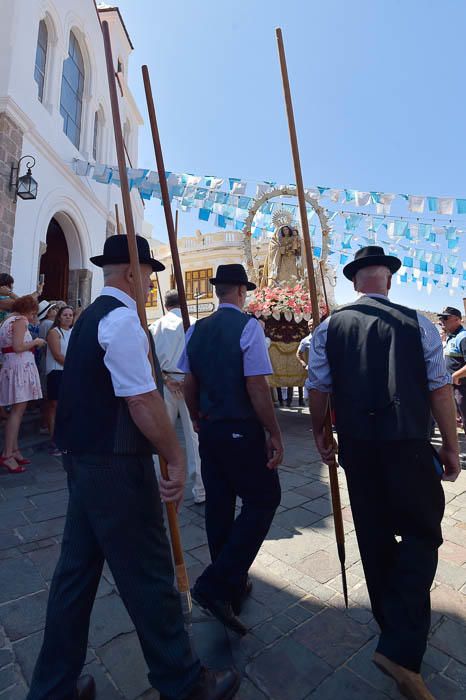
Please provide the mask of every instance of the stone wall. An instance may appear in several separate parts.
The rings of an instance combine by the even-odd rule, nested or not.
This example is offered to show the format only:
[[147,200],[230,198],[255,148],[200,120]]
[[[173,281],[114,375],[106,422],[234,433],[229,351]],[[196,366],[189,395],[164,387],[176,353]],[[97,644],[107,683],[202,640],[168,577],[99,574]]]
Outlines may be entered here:
[[1,111],[0,116],[0,272],[10,272],[11,266],[16,209],[16,203],[14,199],[14,193],[9,190],[10,175],[12,162],[18,163],[22,150],[23,134],[13,120],[5,113]]
[[92,271],[85,268],[83,269],[69,271],[68,299],[67,300],[69,304],[75,308],[77,308],[79,299],[83,308],[87,307],[91,302],[92,276]]

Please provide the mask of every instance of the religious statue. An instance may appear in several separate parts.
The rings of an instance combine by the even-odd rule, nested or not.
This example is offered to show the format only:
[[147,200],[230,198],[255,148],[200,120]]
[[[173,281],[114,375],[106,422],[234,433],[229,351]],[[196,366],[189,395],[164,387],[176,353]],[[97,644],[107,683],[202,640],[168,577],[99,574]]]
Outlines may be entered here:
[[283,283],[293,285],[303,279],[302,254],[302,244],[298,229],[292,225],[292,215],[288,212],[283,210],[275,213],[273,217],[273,222],[276,227],[274,234],[270,242],[260,283],[260,287],[268,287]]

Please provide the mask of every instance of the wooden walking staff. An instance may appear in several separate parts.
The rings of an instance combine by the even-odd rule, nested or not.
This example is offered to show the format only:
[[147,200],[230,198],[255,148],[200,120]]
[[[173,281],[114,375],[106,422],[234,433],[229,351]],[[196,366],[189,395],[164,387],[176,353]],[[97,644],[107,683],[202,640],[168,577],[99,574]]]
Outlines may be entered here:
[[119,216],[118,204],[116,203],[115,202],[115,206],[116,224],[116,232],[117,234],[121,234],[121,230]]
[[[286,108],[290,137],[291,147],[294,166],[299,208],[302,231],[304,241],[314,328],[319,325],[320,319],[312,250],[307,214],[303,182],[294,117],[284,46],[281,28],[276,28],[276,34]],[[345,564],[345,541],[339,489],[336,458],[329,467],[329,471],[333,512],[338,554],[341,566],[343,589],[346,608],[348,605],[348,597]],[[333,441],[333,435],[330,409],[328,408],[326,420],[326,431],[329,441]]]
[[142,72],[147,104],[152,135],[163,204],[174,272],[185,333],[190,326],[190,322],[181,267],[177,243],[177,230],[175,229],[170,201],[163,157],[154,104],[148,68],[147,65],[142,65]]
[[[108,24],[105,20],[102,25],[111,105],[115,137],[117,157],[121,186],[123,205],[131,267],[135,285],[136,301],[138,314],[141,324],[149,339],[149,357],[155,378],[155,367],[150,332],[147,325],[144,294],[142,284],[134,223],[132,213],[130,194],[125,161],[124,146],[113,62],[111,44]],[[190,628],[191,600],[188,579],[185,566],[175,504],[166,502],[167,516],[172,547],[178,589],[181,597],[185,619],[189,633]],[[161,473],[164,479],[169,479],[166,461],[159,456]]]
[[[149,76],[148,67],[143,64],[142,72],[154,148],[164,211],[172,259],[184,329],[186,333],[190,325],[190,322],[181,267],[177,244],[177,233],[174,227],[163,158]],[[178,589],[182,597],[183,608],[187,622],[188,633],[192,635],[192,627],[190,623],[192,606],[189,583],[184,561],[179,529],[176,521],[176,533],[172,533],[172,543],[177,579]],[[174,535],[176,535],[177,545],[175,550]],[[173,511],[176,519],[176,510]],[[172,527],[169,517],[169,526]]]

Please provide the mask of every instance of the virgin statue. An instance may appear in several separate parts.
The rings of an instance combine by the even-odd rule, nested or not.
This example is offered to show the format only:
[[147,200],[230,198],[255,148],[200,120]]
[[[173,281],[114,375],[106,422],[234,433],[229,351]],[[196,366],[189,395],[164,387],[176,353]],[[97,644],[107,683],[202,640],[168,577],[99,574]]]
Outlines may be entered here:
[[270,241],[260,284],[261,287],[273,286],[280,283],[293,284],[303,279],[302,254],[302,243],[299,234],[298,229],[292,226],[292,217],[287,211],[280,211],[274,217],[275,231]]

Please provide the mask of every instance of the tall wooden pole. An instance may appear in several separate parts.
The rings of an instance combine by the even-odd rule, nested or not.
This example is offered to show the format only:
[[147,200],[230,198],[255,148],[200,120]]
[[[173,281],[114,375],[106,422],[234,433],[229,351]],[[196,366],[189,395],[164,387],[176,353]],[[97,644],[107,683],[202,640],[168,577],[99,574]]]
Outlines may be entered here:
[[142,72],[147,104],[152,135],[163,204],[168,235],[177,289],[179,297],[181,311],[185,332],[189,328],[190,323],[185,291],[177,243],[177,233],[175,230],[166,177],[163,156],[157,122],[155,109],[148,68],[147,65],[142,65]]
[[121,234],[121,227],[119,217],[118,203],[115,203],[115,207],[116,225],[116,232],[117,234]]
[[175,214],[175,236],[177,240],[178,234],[178,223],[179,213],[178,209],[176,209]]
[[[304,189],[297,137],[284,46],[281,28],[276,28],[276,34],[285,102],[289,131],[292,155],[294,166],[301,224],[304,241],[314,328],[319,325],[320,319],[315,276]],[[344,595],[346,607],[348,607],[348,599],[345,564],[345,541],[339,489],[336,458],[329,467],[329,473],[332,499],[333,513],[338,554],[340,560]],[[333,435],[331,418],[329,408],[326,418],[326,430],[328,439],[333,442]]]
[[330,313],[330,309],[329,307],[327,294],[324,275],[323,266],[323,261],[321,260],[320,259],[319,263],[322,285],[323,292],[328,314]]
[[[153,373],[155,377],[154,361],[152,353],[152,340],[147,324],[144,296],[134,224],[132,212],[129,185],[127,175],[121,121],[116,87],[111,44],[108,24],[105,20],[102,24],[110,98],[111,105],[122,196],[131,268],[135,285],[136,300],[138,315],[142,326],[148,336],[150,350],[149,355]],[[176,510],[174,503],[166,503],[167,515],[178,587],[189,632],[190,628],[191,602],[189,583],[185,566]],[[164,479],[169,479],[167,464],[163,458],[159,456],[161,473]]]

